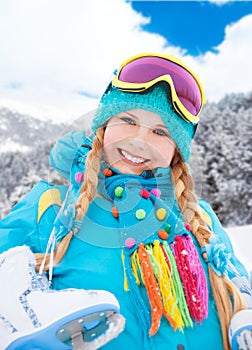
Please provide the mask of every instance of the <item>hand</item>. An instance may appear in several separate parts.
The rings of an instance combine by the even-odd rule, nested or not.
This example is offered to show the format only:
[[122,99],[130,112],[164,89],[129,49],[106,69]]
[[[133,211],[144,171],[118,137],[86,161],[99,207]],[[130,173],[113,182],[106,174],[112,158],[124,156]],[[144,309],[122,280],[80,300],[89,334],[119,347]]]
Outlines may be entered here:
[[252,309],[246,309],[248,310],[243,310],[237,313],[232,317],[229,329],[229,339],[232,349],[233,350],[252,350]]

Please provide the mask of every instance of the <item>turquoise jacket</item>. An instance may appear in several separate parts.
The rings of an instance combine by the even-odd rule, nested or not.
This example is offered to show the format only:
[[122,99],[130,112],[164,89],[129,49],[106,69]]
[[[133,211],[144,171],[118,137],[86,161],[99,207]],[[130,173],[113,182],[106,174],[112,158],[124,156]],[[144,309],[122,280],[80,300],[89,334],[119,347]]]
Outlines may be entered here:
[[[85,159],[92,145],[92,138],[87,138],[83,132],[71,132],[57,142],[50,155],[50,165],[71,182],[72,187],[62,186],[40,182],[14,207],[10,214],[0,222],[0,252],[19,245],[29,245],[33,252],[45,252],[47,244],[53,225],[57,228],[57,237],[58,242],[71,228],[76,232],[63,259],[53,270],[53,288],[62,289],[71,287],[89,289],[103,289],[114,293],[119,301],[122,315],[126,318],[126,327],[124,332],[102,348],[112,350],[125,349],[194,350],[203,349],[208,350],[223,349],[221,332],[215,304],[209,281],[207,264],[202,257],[199,245],[191,234],[190,229],[183,224],[183,218],[174,197],[172,184],[170,178],[170,170],[158,169],[154,175],[146,172],[140,176],[122,175],[112,168],[113,176],[106,177],[102,174],[107,165],[102,161],[96,198],[90,204],[87,214],[81,223],[74,220],[74,206],[81,184],[81,175],[85,168]],[[190,237],[198,255],[198,259],[205,275],[208,292],[208,316],[198,323],[192,318],[192,324],[182,330],[175,330],[163,315],[156,335],[150,337],[148,333],[151,325],[151,309],[146,288],[142,283],[138,285],[130,264],[132,255],[141,245],[153,252],[153,241],[158,242],[159,248],[164,252],[163,240],[157,235],[161,230],[169,235],[165,239],[170,247],[174,245],[175,237]],[[200,204],[219,242],[225,245],[227,253],[224,254],[233,270],[228,269],[224,270],[231,278],[235,274],[248,277],[245,269],[235,256],[229,239],[212,209],[206,201],[200,199]],[[153,271],[158,274],[159,267],[152,262]],[[65,198],[64,210],[58,211]],[[221,268],[225,269],[225,264],[217,267],[217,273]],[[139,270],[137,276],[141,279]],[[140,192],[144,188],[146,192]],[[157,187],[161,192],[157,193]]]

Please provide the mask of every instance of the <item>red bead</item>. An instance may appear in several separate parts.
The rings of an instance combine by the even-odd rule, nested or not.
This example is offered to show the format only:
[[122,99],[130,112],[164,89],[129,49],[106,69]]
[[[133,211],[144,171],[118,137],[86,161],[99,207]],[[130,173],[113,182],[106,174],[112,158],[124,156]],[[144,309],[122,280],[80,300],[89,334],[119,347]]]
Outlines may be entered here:
[[112,208],[112,215],[116,218],[120,217],[119,216],[118,208],[115,206],[113,207]]
[[150,195],[149,191],[145,189],[141,189],[140,192],[140,196],[146,199],[147,199],[151,196]]
[[191,227],[190,224],[185,222],[184,225],[185,229],[190,232],[191,231]]
[[161,229],[158,231],[158,234],[159,238],[163,240],[167,240],[168,238],[168,234],[165,230]]
[[113,173],[111,169],[107,168],[106,167],[103,171],[103,174],[107,177],[109,177],[113,175]]

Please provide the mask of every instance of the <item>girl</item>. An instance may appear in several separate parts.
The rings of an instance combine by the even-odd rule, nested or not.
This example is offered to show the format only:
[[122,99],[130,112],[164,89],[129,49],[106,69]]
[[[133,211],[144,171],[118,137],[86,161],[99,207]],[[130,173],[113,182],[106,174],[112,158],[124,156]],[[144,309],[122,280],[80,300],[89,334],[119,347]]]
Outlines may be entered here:
[[[183,349],[190,350],[207,349],[250,349],[252,342],[251,333],[252,313],[249,309],[251,294],[245,269],[235,257],[230,241],[207,201],[195,198],[193,181],[188,164],[191,142],[194,136],[205,99],[202,87],[194,73],[179,60],[173,57],[156,54],[142,54],[130,58],[123,63],[102,97],[92,125],[93,134],[87,137],[85,133],[76,131],[66,135],[53,148],[50,158],[51,165],[71,181],[70,187],[40,184],[2,221],[0,242],[2,251],[18,245],[28,245],[35,254],[39,271],[49,270],[50,277],[54,266],[52,284],[53,290],[63,290],[69,287],[107,290],[118,298],[122,314],[126,320],[126,329],[103,349]],[[39,205],[29,205],[31,200]],[[24,219],[24,210],[29,220]]]

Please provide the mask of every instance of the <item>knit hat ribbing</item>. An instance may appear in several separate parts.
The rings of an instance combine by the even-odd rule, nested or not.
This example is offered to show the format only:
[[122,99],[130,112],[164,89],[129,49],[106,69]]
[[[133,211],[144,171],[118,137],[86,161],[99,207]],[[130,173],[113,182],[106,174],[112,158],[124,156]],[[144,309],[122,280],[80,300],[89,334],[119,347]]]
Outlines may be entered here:
[[158,114],[162,119],[173,140],[174,140],[185,162],[188,162],[190,155],[191,142],[194,136],[196,126],[191,123],[187,122],[174,112],[170,103],[168,102],[166,89],[162,86],[158,86],[146,93],[135,93],[123,92],[111,85],[106,91],[102,97],[92,124],[92,131],[96,134],[97,129],[113,116],[114,116],[124,111],[135,109],[143,109]]

